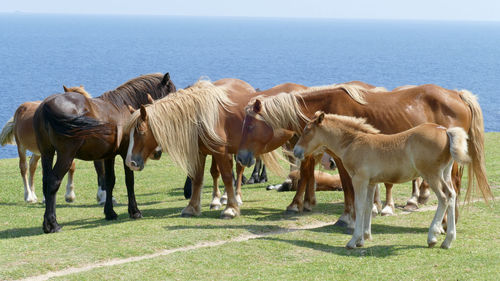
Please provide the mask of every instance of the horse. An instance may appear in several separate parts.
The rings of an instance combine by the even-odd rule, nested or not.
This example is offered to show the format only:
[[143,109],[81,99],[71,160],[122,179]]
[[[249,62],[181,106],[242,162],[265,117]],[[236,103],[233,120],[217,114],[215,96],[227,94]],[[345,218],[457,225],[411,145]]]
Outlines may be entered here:
[[[0,144],[3,146],[7,144],[16,144],[19,157],[19,166],[24,187],[24,200],[28,203],[35,203],[38,199],[35,192],[34,181],[34,176],[40,156],[33,127],[33,116],[41,101],[34,101],[30,102],[26,102],[20,105],[15,112],[14,116],[5,124],[0,135]],[[98,178],[98,189],[96,198],[99,204],[104,204],[106,195],[103,183],[104,174],[102,170],[102,162],[94,162]],[[73,163],[69,170],[66,188],[65,200],[69,203],[74,201],[76,197],[74,191],[73,177],[75,169],[75,163]],[[86,92],[83,86],[70,88],[63,86],[65,92],[74,92],[79,93],[90,98],[90,94]],[[26,160],[26,150],[32,151],[32,156],[29,162],[29,179],[27,175],[28,167]]]
[[[455,203],[457,195],[452,185],[451,172],[454,161],[462,166],[478,159],[471,159],[468,153],[467,133],[460,127],[446,128],[440,125],[432,123],[424,123],[405,131],[394,134],[379,134],[379,130],[368,124],[365,119],[333,114],[328,114],[318,111],[313,120],[306,125],[303,132],[294,149],[294,155],[299,159],[303,159],[323,147],[340,158],[346,170],[351,177],[354,189],[356,216],[353,237],[345,246],[349,249],[363,246],[365,239],[371,240],[371,210],[376,184],[381,182],[396,183],[402,183],[420,176],[428,183],[438,198],[438,206],[433,220],[429,229],[427,242],[429,247],[435,246],[437,242],[437,235],[445,231],[440,227],[446,211],[448,217],[446,239],[441,243],[441,248],[448,249],[456,237],[455,218]],[[494,197],[488,185],[480,185],[481,191],[486,202]]]
[[[488,184],[486,176],[484,154],[484,128],[482,112],[476,97],[468,90],[454,91],[430,84],[389,91],[374,91],[353,85],[340,84],[301,91],[295,93],[278,95],[264,99],[256,99],[248,105],[237,159],[244,165],[250,164],[250,158],[277,148],[291,137],[294,133],[301,134],[305,125],[317,110],[321,110],[325,112],[364,118],[383,133],[389,134],[401,132],[426,122],[436,123],[445,127],[461,127],[469,134],[469,150],[473,160],[469,167],[469,186],[465,198],[470,198],[475,174],[475,180],[484,190]],[[286,210],[295,212],[310,209],[315,203],[313,170],[314,162],[311,157],[306,157],[301,163],[301,183],[293,200]],[[339,158],[332,154],[338,167],[344,194],[344,212],[335,225],[352,227],[354,219],[353,201],[354,197],[351,180]],[[454,165],[452,172],[453,183],[457,193],[459,193],[460,181],[458,165]],[[303,199],[306,186],[307,190]]]
[[[292,91],[298,88],[305,88],[305,86],[289,83],[258,93],[246,82],[236,79],[226,78],[214,82],[204,81],[198,81],[193,86],[179,91],[148,106],[144,106],[132,116],[127,127],[130,137],[130,142],[126,162],[131,170],[143,170],[147,155],[158,145],[171,156],[174,161],[186,172],[193,182],[193,192],[188,205],[182,210],[181,215],[188,217],[201,215],[201,204],[200,199],[206,155],[211,155],[216,162],[222,178],[228,198],[226,208],[221,212],[221,217],[228,219],[238,216],[240,212],[235,193],[233,189],[232,176],[233,155],[237,152],[245,113],[244,108],[249,101],[257,95],[270,95],[284,91]],[[237,174],[241,175],[243,167],[237,165]],[[261,158],[266,163],[266,154]],[[238,176],[237,183],[242,181]]]
[[[332,175],[328,173],[317,170],[315,170],[314,173],[315,182],[316,186],[315,191],[341,191],[342,189],[341,183],[339,175]],[[268,190],[275,190],[279,192],[290,191],[296,191],[296,187],[291,183],[294,181],[298,181],[300,178],[300,174],[299,170],[295,170],[290,172],[287,178],[282,184],[271,185],[266,188]]]
[[[140,76],[129,81],[114,90],[106,92],[97,98],[89,98],[76,93],[55,94],[48,97],[41,103],[35,112],[33,124],[38,145],[41,155],[43,174],[43,190],[46,201],[43,225],[43,232],[48,233],[60,231],[61,226],[57,223],[55,209],[55,197],[63,177],[70,167],[75,158],[90,161],[104,159],[105,186],[107,195],[104,207],[105,219],[110,220],[117,219],[117,213],[113,210],[112,195],[115,182],[114,166],[115,156],[120,155],[124,160],[126,155],[128,146],[128,135],[123,133],[123,127],[130,116],[129,106],[137,109],[141,105],[150,103],[155,99],[159,99],[176,90],[175,86],[171,80],[169,73],[163,74],[157,73]],[[127,186],[129,216],[134,219],[143,217],[135,201],[133,172],[124,164],[126,186]],[[57,160],[53,166],[54,156],[57,151]]]

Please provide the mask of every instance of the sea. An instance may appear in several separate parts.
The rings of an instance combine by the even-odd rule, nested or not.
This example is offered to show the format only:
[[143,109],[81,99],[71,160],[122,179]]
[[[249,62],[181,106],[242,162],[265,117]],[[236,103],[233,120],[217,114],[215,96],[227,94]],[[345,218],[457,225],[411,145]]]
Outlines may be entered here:
[[[201,77],[213,80],[229,77],[245,80],[256,88],[265,89],[284,82],[293,82],[309,86],[322,85],[358,80],[390,89],[402,85],[435,84],[451,89],[467,89],[477,95],[484,114],[486,131],[500,131],[500,22],[474,22],[310,19],[207,17],[79,15],[62,15],[13,13],[0,15],[0,126],[6,123],[21,103],[43,99],[51,94],[63,92],[62,86],[84,85],[86,90],[96,97],[139,75],[156,72],[168,72],[178,88],[189,86]],[[0,158],[17,158],[15,145],[0,147]]]

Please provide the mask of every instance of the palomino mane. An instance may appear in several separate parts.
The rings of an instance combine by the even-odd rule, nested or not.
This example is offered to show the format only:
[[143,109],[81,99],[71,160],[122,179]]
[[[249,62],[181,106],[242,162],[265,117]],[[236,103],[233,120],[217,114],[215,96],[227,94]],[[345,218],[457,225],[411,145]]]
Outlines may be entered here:
[[[200,154],[198,141],[200,138],[207,148],[211,149],[211,147],[218,145],[224,145],[225,141],[219,136],[215,130],[219,121],[219,114],[221,109],[229,111],[228,107],[234,104],[229,98],[227,94],[222,87],[218,87],[207,81],[198,81],[187,89],[183,89],[171,94],[164,98],[157,101],[150,105],[145,107],[147,114],[148,123],[157,142],[161,147],[163,151],[168,153],[172,158],[188,175],[193,176],[198,168]],[[132,116],[126,128],[127,131],[136,126],[140,117],[140,112],[136,111]]]
[[99,98],[108,101],[116,106],[129,105],[135,109],[139,108],[141,104],[148,104],[147,94],[150,94],[154,100],[162,98],[168,94],[168,87],[159,87],[160,84],[164,76],[162,73],[155,73],[140,76],[132,79],[126,82],[114,90],[103,93]]
[[73,92],[78,93],[82,95],[86,98],[91,99],[92,97],[84,88],[83,86],[75,86],[77,87],[73,87],[67,88],[65,86],[65,92]]
[[336,127],[341,126],[345,129],[352,131],[361,132],[371,134],[376,134],[381,132],[366,122],[366,118],[360,118],[349,116],[333,114],[325,114],[325,119],[323,120]]
[[311,87],[302,91],[298,91],[298,93],[305,94],[319,91],[340,89],[345,91],[352,99],[360,104],[365,104],[367,103],[364,98],[365,93],[379,92],[386,91],[386,89],[382,87],[378,87],[371,89],[367,89],[360,85],[348,84],[342,83],[344,84],[335,84],[323,86],[319,86]]

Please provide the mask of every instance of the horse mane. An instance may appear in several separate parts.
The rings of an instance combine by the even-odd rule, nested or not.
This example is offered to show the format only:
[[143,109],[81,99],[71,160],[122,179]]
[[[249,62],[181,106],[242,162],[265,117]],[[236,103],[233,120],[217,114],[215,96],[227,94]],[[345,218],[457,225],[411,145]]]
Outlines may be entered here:
[[[225,90],[221,87],[217,87],[210,82],[205,80],[200,80],[188,88],[176,92],[145,107],[148,116],[147,120],[154,137],[164,152],[167,152],[178,165],[191,176],[194,176],[196,169],[198,169],[200,155],[198,142],[199,138],[210,150],[212,146],[225,144],[215,130],[219,121],[219,115],[221,108],[229,112],[228,107],[234,104],[229,98]],[[140,112],[136,111],[132,116],[126,128],[127,131],[136,126],[140,118]]]
[[85,90],[83,86],[75,86],[77,87],[72,87],[68,88],[64,87],[64,91],[67,92],[73,92],[78,93],[84,96],[85,98],[90,99],[93,97]]
[[384,87],[378,87],[371,89],[367,89],[360,85],[342,83],[340,84],[336,84],[321,86],[316,86],[303,90],[297,92],[305,95],[306,94],[319,91],[330,90],[340,89],[344,91],[355,101],[363,105],[367,103],[364,98],[365,93],[369,93],[387,91]]
[[139,76],[126,82],[114,90],[109,91],[104,93],[100,96],[98,98],[105,100],[118,107],[125,105],[129,105],[136,109],[138,109],[142,104],[149,104],[146,93],[151,95],[154,100],[159,99],[165,96],[169,93],[168,88],[159,86],[164,76],[162,73],[154,73]]
[[330,125],[332,122],[336,126],[341,126],[345,129],[352,131],[361,132],[371,134],[376,134],[381,132],[366,122],[366,118],[361,118],[349,116],[333,114],[325,114],[325,118],[324,121],[327,121]]

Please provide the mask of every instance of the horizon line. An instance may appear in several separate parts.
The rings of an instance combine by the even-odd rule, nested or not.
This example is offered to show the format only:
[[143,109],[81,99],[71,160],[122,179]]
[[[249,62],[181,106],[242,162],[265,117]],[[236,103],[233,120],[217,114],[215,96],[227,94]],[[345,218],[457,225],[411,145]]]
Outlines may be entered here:
[[57,12],[33,12],[16,10],[14,11],[0,11],[0,15],[4,14],[13,15],[59,15],[57,16],[65,15],[72,16],[70,15],[85,16],[140,16],[163,17],[171,17],[216,18],[231,18],[254,19],[294,19],[303,20],[307,19],[312,20],[356,20],[379,21],[411,21],[434,22],[465,22],[474,23],[472,22],[481,23],[498,23],[500,20],[496,19],[445,19],[423,18],[373,18],[351,17],[329,17],[321,16],[317,17],[305,16],[288,16],[242,15],[233,16],[229,15],[196,15],[174,14],[163,14],[141,13],[136,14],[128,13],[107,13],[109,12],[85,13],[71,12],[67,13]]

